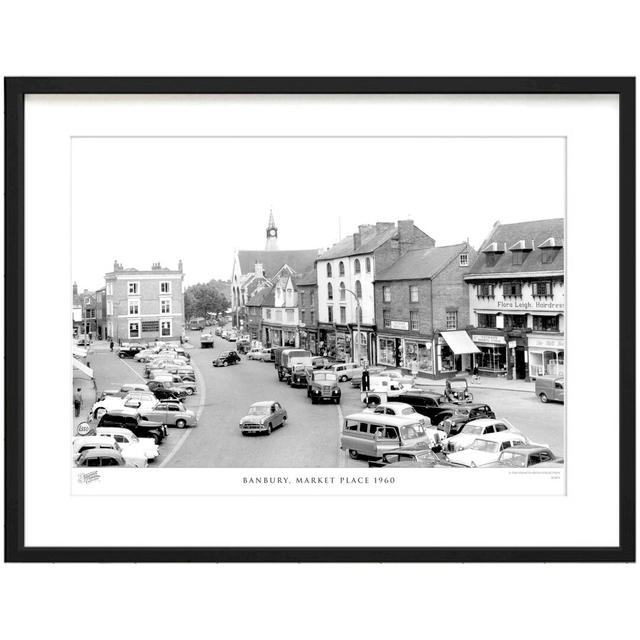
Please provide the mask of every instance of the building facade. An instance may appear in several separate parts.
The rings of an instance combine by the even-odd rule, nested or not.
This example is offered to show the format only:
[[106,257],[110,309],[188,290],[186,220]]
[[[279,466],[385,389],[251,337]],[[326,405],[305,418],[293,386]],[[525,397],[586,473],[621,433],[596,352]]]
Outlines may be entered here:
[[112,338],[119,343],[126,342],[146,342],[156,340],[177,340],[184,334],[183,266],[180,260],[177,269],[171,270],[155,262],[150,270],[140,270],[133,268],[125,268],[116,261],[112,272],[105,274],[106,319],[106,331],[108,340]]
[[478,351],[465,330],[469,323],[469,297],[464,279],[477,254],[467,242],[457,245],[411,250],[402,255],[397,261],[377,275],[374,283],[375,299],[375,321],[377,328],[377,364],[410,369],[429,377],[445,377],[471,368],[471,354]]
[[412,249],[433,247],[436,242],[414,225],[412,220],[401,220],[396,223],[379,222],[374,225],[360,225],[358,232],[346,237],[318,257],[316,264],[318,309],[318,343],[320,351],[339,360],[349,361],[356,358],[371,363],[376,361],[374,282],[377,273],[387,268],[403,254]]
[[295,284],[298,294],[297,298],[299,313],[299,327],[300,347],[309,351],[314,355],[318,355],[318,326],[317,321],[318,315],[317,274],[315,265],[311,269],[304,274],[295,278]]
[[300,347],[298,296],[295,286],[294,277],[288,271],[284,271],[276,280],[273,286],[265,296],[262,308],[262,343],[269,347],[287,346]]
[[543,375],[564,375],[565,316],[564,262],[564,218],[501,225],[496,223],[465,279],[469,286],[469,303],[473,328],[470,332],[473,340],[480,350],[475,361],[481,373],[528,380]]

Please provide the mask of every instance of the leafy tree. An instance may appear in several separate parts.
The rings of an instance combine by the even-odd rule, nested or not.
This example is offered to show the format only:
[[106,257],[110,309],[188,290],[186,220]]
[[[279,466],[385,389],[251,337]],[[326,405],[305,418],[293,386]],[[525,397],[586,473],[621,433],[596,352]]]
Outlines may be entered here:
[[218,289],[220,281],[213,280],[207,283],[198,283],[187,288],[184,293],[184,299],[185,317],[187,320],[194,317],[206,317],[206,313],[213,313],[217,315],[223,313],[229,308],[230,304],[228,298]]

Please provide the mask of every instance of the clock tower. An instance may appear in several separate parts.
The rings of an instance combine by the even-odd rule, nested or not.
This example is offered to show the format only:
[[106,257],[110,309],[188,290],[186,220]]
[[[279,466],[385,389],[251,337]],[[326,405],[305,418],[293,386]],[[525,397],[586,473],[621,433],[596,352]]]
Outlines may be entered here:
[[272,210],[270,210],[269,222],[266,231],[266,244],[265,249],[268,251],[273,250],[277,250],[277,239],[278,235],[277,228],[274,221]]

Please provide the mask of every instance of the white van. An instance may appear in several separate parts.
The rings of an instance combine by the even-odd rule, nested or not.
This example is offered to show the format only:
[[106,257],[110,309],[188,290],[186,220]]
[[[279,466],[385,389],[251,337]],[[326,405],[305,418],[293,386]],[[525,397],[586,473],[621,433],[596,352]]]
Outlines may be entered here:
[[339,382],[344,382],[351,379],[355,376],[362,376],[363,367],[357,363],[351,362],[347,363],[334,364],[331,369],[337,376]]

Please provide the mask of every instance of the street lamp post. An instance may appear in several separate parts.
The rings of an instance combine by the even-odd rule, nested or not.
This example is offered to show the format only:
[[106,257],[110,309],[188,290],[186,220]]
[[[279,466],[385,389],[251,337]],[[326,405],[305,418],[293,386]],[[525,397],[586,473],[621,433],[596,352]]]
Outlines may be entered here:
[[357,350],[355,362],[359,365],[361,361],[360,354],[360,349],[361,345],[360,340],[360,325],[361,305],[358,296],[351,289],[344,288],[344,292],[345,291],[351,294],[354,298],[356,302],[357,326],[357,331],[356,344]]

